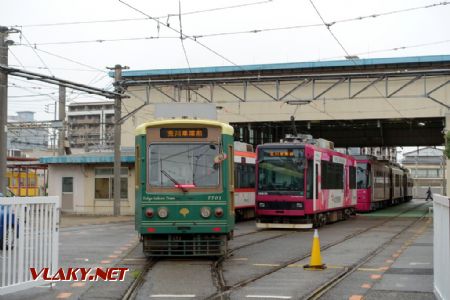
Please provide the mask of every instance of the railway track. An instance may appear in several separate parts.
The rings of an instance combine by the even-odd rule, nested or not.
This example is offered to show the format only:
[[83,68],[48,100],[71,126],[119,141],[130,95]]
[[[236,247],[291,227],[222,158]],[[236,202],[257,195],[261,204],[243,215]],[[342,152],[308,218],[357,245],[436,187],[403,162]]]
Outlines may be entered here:
[[[300,230],[290,231],[254,241],[232,248],[227,256],[211,262],[211,275],[212,281],[217,291],[204,299],[222,299],[227,300],[232,292],[244,287],[249,284],[283,269],[302,260],[310,257],[310,253],[305,253],[268,270],[261,274],[240,281],[232,285],[227,285],[226,281],[223,274],[223,262],[237,251],[243,248],[248,247],[278,238],[297,233]],[[397,237],[422,219],[426,213],[422,217],[413,221],[394,236],[371,252],[353,265],[344,269],[333,278],[322,285],[303,299],[318,299],[328,291],[350,275],[369,260],[379,253]],[[343,243],[351,239],[383,225],[402,215],[418,208],[426,204],[424,203],[409,208],[400,212],[392,217],[384,220],[372,226],[359,230],[340,239],[322,246],[321,251],[327,250],[332,247]],[[125,294],[122,299],[127,300],[134,299],[143,283],[145,282],[145,278],[148,273],[157,263],[159,259],[153,258],[149,258],[141,273],[137,277]],[[257,230],[235,236],[235,238],[243,237],[261,232],[261,230]]]
[[[216,281],[217,288],[217,292],[207,297],[208,300],[219,299],[229,299],[229,294],[233,291],[237,290],[245,286],[262,278],[272,274],[300,261],[310,257],[310,253],[305,253],[268,270],[263,273],[238,282],[230,286],[228,286],[223,278],[222,267],[223,259],[217,261],[213,266],[214,270],[212,272],[216,278],[222,278],[222,281]],[[317,299],[327,291],[356,270],[363,264],[381,251],[399,235],[418,222],[424,217],[426,212],[422,217],[413,221],[393,237],[389,240],[370,253],[358,262],[340,273],[326,284],[320,287],[308,296],[306,299]],[[358,236],[383,225],[390,221],[397,218],[406,213],[422,206],[427,203],[422,204],[419,204],[400,212],[396,215],[372,226],[358,231],[348,235],[336,241],[327,244],[321,247],[321,252],[332,247],[343,243],[350,239]],[[251,244],[242,246],[247,247]],[[238,249],[234,249],[231,251],[235,251]]]
[[335,286],[348,277],[373,258],[381,252],[402,234],[415,225],[421,221],[427,214],[425,211],[422,216],[403,228],[403,229],[388,240],[372,251],[353,265],[344,269],[343,271],[339,273],[333,278],[322,285],[307,296],[302,299],[310,300],[314,300],[318,299],[330,290]]

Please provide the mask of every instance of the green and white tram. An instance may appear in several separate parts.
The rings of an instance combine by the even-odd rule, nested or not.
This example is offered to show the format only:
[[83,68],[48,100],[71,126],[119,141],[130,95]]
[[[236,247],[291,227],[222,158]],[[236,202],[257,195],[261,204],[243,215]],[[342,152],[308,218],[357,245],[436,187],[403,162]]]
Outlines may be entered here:
[[228,240],[232,238],[234,227],[233,129],[230,125],[216,121],[183,119],[170,119],[170,120],[147,122],[136,128],[136,200],[135,223],[136,229],[142,237],[144,253],[150,256],[221,256],[226,254]]

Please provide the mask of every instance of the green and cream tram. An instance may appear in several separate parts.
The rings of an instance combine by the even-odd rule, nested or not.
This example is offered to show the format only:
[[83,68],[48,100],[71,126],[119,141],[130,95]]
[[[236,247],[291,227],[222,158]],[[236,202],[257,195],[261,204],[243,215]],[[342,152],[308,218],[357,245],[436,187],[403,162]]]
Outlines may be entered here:
[[150,256],[221,256],[226,254],[228,240],[232,237],[234,226],[233,129],[230,125],[216,121],[206,120],[172,119],[145,123],[136,128],[136,229],[142,237],[144,253]]

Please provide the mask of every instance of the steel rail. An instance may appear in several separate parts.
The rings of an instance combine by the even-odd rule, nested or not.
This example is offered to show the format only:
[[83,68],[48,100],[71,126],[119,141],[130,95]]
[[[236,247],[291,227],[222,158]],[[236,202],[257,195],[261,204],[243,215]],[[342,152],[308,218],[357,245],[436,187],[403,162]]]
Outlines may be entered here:
[[[227,299],[229,294],[233,291],[241,288],[249,284],[274,273],[311,256],[311,254],[309,253],[294,258],[288,261],[261,274],[240,281],[236,283],[231,286],[228,286],[224,283],[222,290],[215,293],[205,298],[209,300],[216,299]],[[413,207],[401,212],[393,217],[387,219],[377,224],[364,229],[358,231],[348,235],[339,240],[330,243],[321,247],[321,251],[327,250],[332,247],[343,243],[348,240],[367,232],[375,228],[379,227],[396,218],[397,218],[403,214],[422,206],[427,203],[424,203],[413,206]],[[221,267],[214,272],[221,272]],[[224,259],[219,262],[218,266],[221,265]]]

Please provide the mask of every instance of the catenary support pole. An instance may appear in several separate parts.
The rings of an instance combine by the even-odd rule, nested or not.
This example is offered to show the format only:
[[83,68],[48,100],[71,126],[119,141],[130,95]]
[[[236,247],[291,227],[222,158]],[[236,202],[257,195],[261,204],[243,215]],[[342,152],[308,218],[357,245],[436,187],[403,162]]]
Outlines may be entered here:
[[[121,95],[117,95],[115,98],[114,111],[114,181],[113,185],[114,189],[114,197],[113,212],[114,216],[120,215],[120,201],[121,197],[120,193],[121,189],[120,188],[121,184],[120,180],[121,162],[121,155],[120,151],[121,141],[121,126],[120,122],[121,116]],[[115,74],[114,75],[115,82],[114,83],[116,93],[121,93],[121,88],[120,83],[122,76],[122,65],[115,65],[114,70]]]
[[[0,71],[0,192],[5,195],[6,193],[7,180],[6,176],[7,162],[7,128],[8,96],[8,91],[7,93],[8,85],[8,76],[6,71]],[[7,38],[9,30],[8,27],[0,26],[0,64],[4,65],[8,65],[8,45]]]
[[64,146],[65,138],[66,125],[65,119],[66,115],[65,111],[66,97],[66,88],[63,86],[59,86],[59,120],[61,123],[61,128],[59,129],[58,146],[58,155],[62,156],[63,155],[65,154]]

